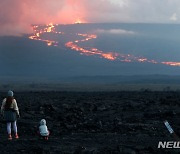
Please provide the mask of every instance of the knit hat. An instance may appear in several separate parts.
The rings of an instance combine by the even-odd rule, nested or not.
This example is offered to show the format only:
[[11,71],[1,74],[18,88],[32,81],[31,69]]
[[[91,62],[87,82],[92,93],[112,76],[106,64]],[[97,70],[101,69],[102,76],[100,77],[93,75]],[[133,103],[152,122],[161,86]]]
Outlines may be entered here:
[[40,125],[46,125],[46,121],[47,120],[43,119],[40,121]]
[[12,98],[13,94],[14,96],[13,91],[9,90],[8,92],[8,96],[11,96]]

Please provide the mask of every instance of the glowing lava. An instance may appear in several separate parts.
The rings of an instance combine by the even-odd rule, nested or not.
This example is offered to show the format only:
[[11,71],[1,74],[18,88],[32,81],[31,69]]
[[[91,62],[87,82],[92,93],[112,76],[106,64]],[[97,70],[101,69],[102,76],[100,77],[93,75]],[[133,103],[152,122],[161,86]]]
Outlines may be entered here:
[[160,62],[163,64],[173,66],[180,66],[180,62]]
[[54,26],[51,22],[48,26],[47,24],[47,27],[43,29],[40,29],[39,26],[34,26],[32,27],[34,32],[34,35],[30,36],[29,35],[29,39],[42,41],[42,42],[46,42],[48,46],[53,46],[51,45],[57,46],[58,42],[51,40],[42,39],[41,36],[42,34],[47,33],[56,33],[54,29]]
[[78,19],[75,21],[75,24],[79,24],[84,23],[82,20]]
[[[76,38],[82,37],[82,39],[78,39],[74,41],[70,41],[66,43],[65,42],[65,47],[78,52],[82,55],[91,56],[93,55],[102,58],[113,61],[129,62],[127,63],[134,62],[143,63],[162,64],[172,66],[180,66],[180,62],[162,62],[154,60],[149,59],[144,57],[137,57],[133,55],[127,54],[123,54],[116,52],[105,52],[96,48],[83,47],[77,44],[81,43],[82,44],[84,42],[90,41],[97,38],[97,35],[93,34],[85,34],[77,33],[73,35],[75,35],[78,37]],[[54,33],[58,35],[63,35],[66,33],[62,32],[56,31],[56,26],[58,26],[58,24],[55,25],[51,23],[45,26],[32,26],[34,33],[31,37],[30,35],[28,39],[37,40],[44,42],[49,46],[55,46],[60,47],[59,44],[59,42],[52,40],[43,39],[43,37],[42,35],[46,33]],[[79,19],[75,22],[77,24],[82,23]]]
[[54,26],[51,22],[48,26],[47,24],[47,32],[50,32],[48,33],[53,32],[54,28]]

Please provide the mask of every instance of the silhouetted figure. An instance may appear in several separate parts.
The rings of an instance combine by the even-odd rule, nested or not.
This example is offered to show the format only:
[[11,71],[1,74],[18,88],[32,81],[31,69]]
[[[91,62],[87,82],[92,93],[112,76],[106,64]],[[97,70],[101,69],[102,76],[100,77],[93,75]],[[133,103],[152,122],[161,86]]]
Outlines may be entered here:
[[13,91],[8,91],[7,98],[4,99],[2,103],[1,110],[1,112],[3,116],[7,123],[7,130],[8,136],[8,140],[12,140],[11,129],[11,125],[12,125],[15,137],[17,140],[19,137],[17,131],[17,124],[16,126],[17,117],[20,117],[19,113],[19,109],[18,108],[17,103],[13,96]]

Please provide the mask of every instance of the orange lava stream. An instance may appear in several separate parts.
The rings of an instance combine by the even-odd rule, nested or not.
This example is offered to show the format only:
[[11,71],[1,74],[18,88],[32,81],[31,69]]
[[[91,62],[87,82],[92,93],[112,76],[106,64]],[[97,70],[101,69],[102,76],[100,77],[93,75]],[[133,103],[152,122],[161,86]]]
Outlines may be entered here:
[[160,62],[163,64],[173,66],[180,66],[180,62]]
[[[76,35],[80,37],[83,37],[83,39],[72,41],[70,41],[66,43],[65,44],[66,47],[78,52],[83,55],[89,56],[96,55],[102,58],[113,61],[117,60],[123,62],[136,62],[145,63],[162,64],[172,66],[180,66],[180,62],[158,62],[154,60],[150,60],[144,57],[137,57],[133,55],[127,54],[122,54],[115,52],[105,52],[96,48],[90,48],[82,47],[78,45],[80,42],[84,42],[92,40],[97,38],[97,35],[93,34],[84,34],[78,33],[74,35]],[[39,27],[41,26],[32,26],[34,33],[31,37],[30,35],[28,39],[37,40],[44,42],[49,46],[58,46],[58,44],[59,42],[51,40],[42,39],[41,36],[42,34],[47,33],[64,34],[64,32],[57,32],[54,27],[59,25],[54,25],[51,23],[45,26],[47,27],[44,28]]]
[[46,25],[47,27],[43,29],[39,29],[39,26],[34,26],[32,27],[34,32],[34,35],[30,36],[29,35],[29,39],[42,41],[42,42],[46,42],[48,46],[57,46],[58,42],[57,41],[49,40],[41,39],[41,35],[45,33],[56,33],[61,34],[61,32],[55,32],[54,28],[55,26],[51,23],[48,25]]
[[66,47],[76,51],[80,52],[80,54],[83,54],[88,56],[93,55],[98,55],[102,58],[104,58],[112,61],[117,60],[119,60],[123,62],[144,62],[157,63],[157,62],[153,60],[149,60],[146,58],[140,57],[136,57],[132,55],[128,54],[127,55],[123,54],[120,54],[116,52],[104,52],[96,48],[87,49],[79,46],[78,47],[77,43],[88,41],[94,39],[98,38],[97,37],[97,35],[79,34],[79,33],[76,35],[80,36],[85,37],[85,39],[72,41],[66,43],[65,45]]

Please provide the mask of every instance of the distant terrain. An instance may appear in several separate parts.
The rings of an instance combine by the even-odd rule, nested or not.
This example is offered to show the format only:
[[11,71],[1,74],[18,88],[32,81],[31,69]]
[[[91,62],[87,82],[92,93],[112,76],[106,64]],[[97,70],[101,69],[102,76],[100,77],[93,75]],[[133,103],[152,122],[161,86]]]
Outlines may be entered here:
[[70,77],[52,78],[48,79],[50,80],[45,79],[27,78],[4,78],[0,77],[0,90],[3,91],[8,91],[6,90],[12,89],[16,91],[40,91],[38,90],[47,91],[101,91],[180,91],[180,76],[160,75],[135,75],[133,76],[80,76]]

